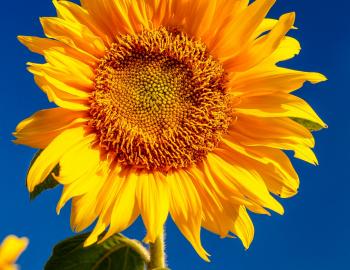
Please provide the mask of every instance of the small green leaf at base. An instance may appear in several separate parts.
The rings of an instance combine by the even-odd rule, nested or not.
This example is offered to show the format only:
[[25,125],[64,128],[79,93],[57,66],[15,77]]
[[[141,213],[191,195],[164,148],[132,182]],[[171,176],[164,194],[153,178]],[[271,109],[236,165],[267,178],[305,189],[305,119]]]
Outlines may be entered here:
[[[57,164],[54,169],[53,169],[45,180],[40,184],[36,186],[34,190],[30,193],[30,200],[33,200],[44,191],[46,190],[55,188],[59,184],[54,178],[52,175],[53,173],[56,175],[58,175],[59,171],[59,164]],[[34,156],[30,164],[28,171],[28,173],[30,169],[40,154],[41,154],[42,150],[39,150]]]
[[300,118],[290,118],[294,121],[308,129],[308,130],[313,131],[318,131],[324,128],[323,126],[318,124],[318,123],[308,120]]
[[96,244],[84,248],[83,244],[90,233],[86,233],[67,239],[55,246],[51,257],[45,266],[45,270],[145,270],[145,263],[142,257],[131,247],[126,243],[129,241],[124,241],[125,237],[121,235],[115,235],[109,238],[100,244]]

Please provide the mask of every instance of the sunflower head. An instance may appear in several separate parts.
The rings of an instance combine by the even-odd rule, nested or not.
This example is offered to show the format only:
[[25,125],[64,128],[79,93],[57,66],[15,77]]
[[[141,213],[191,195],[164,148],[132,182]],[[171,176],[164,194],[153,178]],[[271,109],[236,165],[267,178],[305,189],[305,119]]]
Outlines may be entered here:
[[254,228],[247,211],[269,215],[268,209],[283,214],[283,208],[271,193],[284,198],[295,195],[299,185],[298,176],[284,150],[292,150],[297,158],[316,164],[317,160],[311,149],[315,146],[313,136],[301,123],[305,121],[325,127],[324,123],[307,103],[292,93],[306,82],[316,83],[326,80],[320,73],[300,71],[279,67],[278,63],[293,57],[301,51],[298,41],[287,35],[295,20],[295,13],[284,14],[278,20],[265,18],[275,0],[257,0],[251,3],[247,0],[136,0],[82,0],[80,5],[67,1],[54,1],[58,17],[40,19],[46,38],[20,36],[19,40],[31,50],[45,57],[45,64],[29,63],[28,69],[34,76],[35,82],[58,107],[40,111],[18,125],[15,134],[17,143],[43,149],[28,173],[27,183],[30,191],[43,182],[59,163],[60,169],[55,178],[64,188],[57,210],[72,198],[71,226],[74,230],[81,231],[97,220],[95,228],[85,244],[90,246],[107,229],[104,238],[128,228],[140,214],[147,230],[145,241],[154,242],[161,232],[169,213],[174,221],[202,258],[209,259],[201,244],[200,232],[203,227],[223,237],[237,235],[247,249],[254,237]]

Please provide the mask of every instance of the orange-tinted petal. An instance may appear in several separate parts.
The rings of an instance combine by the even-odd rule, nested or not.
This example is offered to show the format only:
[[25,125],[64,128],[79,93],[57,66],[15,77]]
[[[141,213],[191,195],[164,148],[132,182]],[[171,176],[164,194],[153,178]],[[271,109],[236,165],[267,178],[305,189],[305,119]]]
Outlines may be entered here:
[[245,50],[244,50],[236,56],[229,59],[224,62],[224,67],[226,71],[233,72],[239,72],[247,70],[255,66],[260,63],[274,52],[279,45],[281,41],[294,24],[295,17],[295,13],[289,13],[282,16],[276,25],[269,33],[262,37],[258,39],[250,46]]
[[63,131],[70,128],[80,125],[87,121],[87,116],[85,112],[76,112],[61,108],[54,108],[40,111],[28,118],[19,123],[13,135],[17,138],[14,142],[18,144],[24,144],[30,146],[34,148],[38,148],[42,149],[46,147],[51,141]]
[[105,50],[105,46],[103,41],[99,37],[94,35],[87,27],[81,24],[69,22],[59,18],[50,17],[52,18],[41,18],[40,20],[46,36],[60,41],[68,45],[73,48],[77,48],[97,57],[103,57]]

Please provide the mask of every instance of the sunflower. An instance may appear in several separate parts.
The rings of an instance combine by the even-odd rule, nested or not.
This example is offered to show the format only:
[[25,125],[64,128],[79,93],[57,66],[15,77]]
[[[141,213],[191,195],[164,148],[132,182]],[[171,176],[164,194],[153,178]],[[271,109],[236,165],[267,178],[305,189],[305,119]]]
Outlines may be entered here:
[[0,247],[0,269],[3,270],[14,270],[18,269],[17,265],[15,265],[15,263],[17,259],[20,255],[26,248],[28,244],[28,239],[24,237],[22,238],[17,238],[16,236],[10,235],[5,238],[2,243]]
[[312,150],[314,143],[312,133],[294,119],[302,119],[326,127],[324,123],[304,100],[292,94],[306,82],[317,83],[327,79],[319,73],[299,71],[277,66],[279,62],[290,59],[299,53],[300,46],[297,40],[285,34],[294,27],[295,13],[284,14],[278,20],[265,18],[275,0],[257,0],[250,4],[248,0],[136,0],[81,0],[81,6],[69,1],[54,1],[58,16],[40,19],[46,38],[19,35],[19,40],[31,50],[44,56],[45,64],[28,63],[28,70],[32,73],[37,84],[58,107],[40,111],[20,123],[15,130],[16,143],[43,149],[28,173],[27,184],[30,191],[43,182],[59,163],[60,171],[53,176],[64,188],[57,206],[58,213],[68,200],[72,200],[71,225],[75,231],[82,231],[96,221],[95,227],[84,244],[92,245],[104,231],[104,239],[128,228],[140,215],[147,231],[144,241],[153,243],[162,232],[163,226],[169,214],[180,230],[203,259],[208,259],[200,238],[201,227],[224,237],[235,235],[240,238],[244,246],[248,248],[254,236],[254,228],[247,211],[269,215],[269,209],[283,215],[283,208],[272,194],[285,198],[296,195],[299,184],[298,176],[284,150],[294,151],[296,157],[316,165],[317,160]]

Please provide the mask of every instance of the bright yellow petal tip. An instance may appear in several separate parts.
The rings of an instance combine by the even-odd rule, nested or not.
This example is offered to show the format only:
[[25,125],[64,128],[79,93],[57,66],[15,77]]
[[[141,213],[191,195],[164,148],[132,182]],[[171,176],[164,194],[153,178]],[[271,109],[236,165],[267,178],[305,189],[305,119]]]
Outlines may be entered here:
[[16,262],[18,258],[21,254],[26,248],[28,245],[29,241],[26,237],[19,238],[13,235],[10,235],[5,238],[0,246],[0,269],[5,269],[3,270],[12,269],[17,269]]

